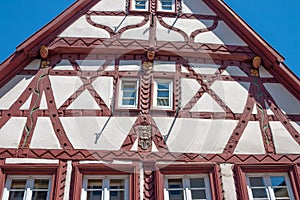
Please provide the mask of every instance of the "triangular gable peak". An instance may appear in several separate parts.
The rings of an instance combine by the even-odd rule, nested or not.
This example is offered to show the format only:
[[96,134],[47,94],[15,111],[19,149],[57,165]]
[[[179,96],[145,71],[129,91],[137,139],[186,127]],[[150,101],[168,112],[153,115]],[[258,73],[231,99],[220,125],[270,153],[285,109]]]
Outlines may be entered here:
[[[300,119],[299,80],[282,63],[282,57],[260,38],[221,1],[189,0],[173,2],[171,12],[161,12],[159,1],[150,0],[142,12],[133,7],[135,1],[119,0],[103,0],[101,1],[78,1],[58,17],[18,47],[17,52],[1,65],[0,122],[2,147],[39,148],[44,145],[46,149],[68,150],[127,151],[133,150],[145,152],[174,152],[194,154],[300,154],[299,123]],[[255,55],[263,59],[263,66],[253,67],[251,61]],[[45,141],[37,142],[41,131],[49,130],[46,135],[53,142]],[[38,53],[43,44],[50,54],[42,59]],[[146,52],[150,49],[155,51],[155,60],[149,60]],[[14,129],[13,136],[8,139],[6,135]],[[288,149],[284,143],[290,144]],[[282,81],[286,76],[288,81]],[[256,133],[253,138],[252,131]]]

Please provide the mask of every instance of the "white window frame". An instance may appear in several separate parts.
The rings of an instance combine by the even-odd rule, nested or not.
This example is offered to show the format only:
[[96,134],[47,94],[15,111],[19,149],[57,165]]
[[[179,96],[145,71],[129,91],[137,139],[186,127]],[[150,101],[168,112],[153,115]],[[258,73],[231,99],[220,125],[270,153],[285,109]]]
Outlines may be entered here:
[[[137,108],[138,104],[139,90],[139,80],[137,79],[120,79],[119,89],[118,102],[118,107],[123,108]],[[123,83],[127,81],[134,82],[135,82],[136,87],[135,104],[133,105],[123,105],[122,101],[123,99],[123,92],[122,87],[123,89]]]
[[[149,9],[149,0],[131,0],[131,10],[138,11],[148,11]],[[145,9],[142,9],[136,8],[137,2],[141,2],[139,1],[145,1]]]
[[81,193],[81,200],[86,200],[87,198],[87,190],[88,180],[95,179],[102,179],[102,195],[101,200],[109,200],[110,194],[110,180],[117,179],[124,179],[125,183],[124,188],[124,200],[129,200],[129,176],[125,175],[85,175],[83,178],[82,190]]
[[[157,7],[158,11],[165,12],[175,12],[176,4],[176,0],[157,0],[157,5],[158,5]],[[171,2],[172,6],[171,4],[171,10],[163,9],[162,1],[166,1]]]
[[52,176],[38,175],[8,175],[6,181],[2,200],[8,200],[11,190],[15,190],[10,188],[12,187],[11,186],[12,180],[21,179],[26,179],[25,193],[24,194],[23,200],[31,200],[33,192],[33,191],[37,189],[33,189],[34,185],[34,180],[37,179],[47,179],[49,180],[47,192],[47,200],[50,200],[51,190],[52,180]]
[[192,196],[190,182],[189,180],[192,178],[203,178],[205,183],[205,188],[206,196],[207,200],[212,200],[211,191],[210,185],[209,176],[205,174],[187,174],[183,175],[165,175],[164,178],[164,200],[169,200],[168,181],[168,179],[182,179],[183,188],[184,200],[191,200],[192,198]]
[[[268,199],[271,200],[275,200],[275,196],[274,191],[272,187],[271,181],[270,177],[275,176],[282,176],[286,179],[285,180],[287,187],[288,192],[290,197],[289,198],[290,200],[294,200],[294,196],[288,174],[284,173],[247,173],[246,175],[247,187],[249,198],[250,200],[254,200],[250,184],[250,182],[249,178],[252,177],[259,177],[263,178],[265,183],[265,187],[267,190]],[[284,199],[283,197],[282,199]]]
[[[154,79],[154,83],[153,100],[153,108],[156,109],[172,109],[173,107],[173,79]],[[158,83],[165,83],[169,84],[169,106],[162,106],[157,104],[158,92]]]

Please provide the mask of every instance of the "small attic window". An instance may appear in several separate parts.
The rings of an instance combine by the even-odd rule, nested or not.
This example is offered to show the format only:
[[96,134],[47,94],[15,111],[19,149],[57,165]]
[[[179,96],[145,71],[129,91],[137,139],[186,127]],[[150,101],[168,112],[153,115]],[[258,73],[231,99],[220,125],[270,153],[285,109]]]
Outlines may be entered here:
[[132,0],[131,4],[132,2],[131,10],[140,11],[148,11],[148,0]]
[[158,11],[169,12],[175,12],[175,0],[158,0]]

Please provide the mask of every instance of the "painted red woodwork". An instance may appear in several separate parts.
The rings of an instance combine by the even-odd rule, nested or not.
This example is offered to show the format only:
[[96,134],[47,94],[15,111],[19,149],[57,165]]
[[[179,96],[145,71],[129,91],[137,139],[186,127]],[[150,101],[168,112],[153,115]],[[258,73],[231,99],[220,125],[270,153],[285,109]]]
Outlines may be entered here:
[[81,164],[77,162],[73,162],[73,170],[72,181],[71,198],[72,200],[76,200],[80,199],[82,187],[83,177],[85,175],[128,175],[129,177],[129,188],[130,190],[129,195],[129,199],[132,200],[138,200],[139,198],[139,193],[137,192],[136,191],[139,185],[138,172],[139,174],[139,168],[137,164],[128,165],[108,164]]
[[186,164],[188,163],[183,163],[181,164],[174,164],[166,165],[168,164],[162,165],[156,165],[156,199],[164,199],[164,191],[163,193],[164,185],[164,175],[190,174],[207,174],[209,177],[212,199],[217,200],[221,200],[222,198],[222,193],[221,182],[220,178],[219,169],[216,165],[212,164],[200,163],[194,163]]
[[297,165],[293,163],[288,164],[282,163],[284,164],[279,164],[273,163],[275,164],[270,164],[256,165],[252,164],[242,165],[235,165],[234,169],[235,175],[235,179],[237,194],[239,199],[248,200],[249,200],[248,192],[247,190],[246,173],[269,173],[284,172],[288,174],[290,179],[291,185],[295,198],[295,200],[299,200],[300,199],[299,186],[299,175],[297,171]]

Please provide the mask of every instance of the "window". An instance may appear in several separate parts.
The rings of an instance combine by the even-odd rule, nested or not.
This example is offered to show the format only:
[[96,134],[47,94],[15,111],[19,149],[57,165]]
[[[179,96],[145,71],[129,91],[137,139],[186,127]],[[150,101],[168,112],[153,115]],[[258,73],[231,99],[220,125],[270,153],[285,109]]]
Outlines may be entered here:
[[158,11],[171,12],[175,12],[175,0],[158,0]]
[[166,200],[207,200],[211,199],[210,185],[209,180],[207,175],[167,175],[169,176],[165,176],[164,198]]
[[133,0],[133,2],[132,0],[133,4],[131,8],[133,9],[131,10],[135,10],[148,11],[148,0]]
[[164,109],[165,108],[172,108],[172,100],[173,92],[172,88],[173,86],[173,82],[170,80],[155,80],[154,83],[154,100],[153,98],[155,108],[160,108]]
[[246,174],[247,180],[247,186],[250,199],[251,200],[257,200],[255,199],[266,200],[288,199],[290,200],[294,199],[293,196],[291,187],[288,176],[287,174],[271,173],[272,174],[266,173],[264,174]]
[[120,92],[118,93],[120,94],[119,101],[119,106],[124,107],[137,107],[137,89],[138,81],[136,80],[121,80]]
[[3,200],[49,200],[50,198],[51,177],[49,176],[8,176],[6,182],[6,184],[4,189]]
[[129,181],[128,176],[96,176],[92,175],[90,176],[85,176],[83,180],[83,188],[81,196],[81,198],[83,200],[129,200]]

